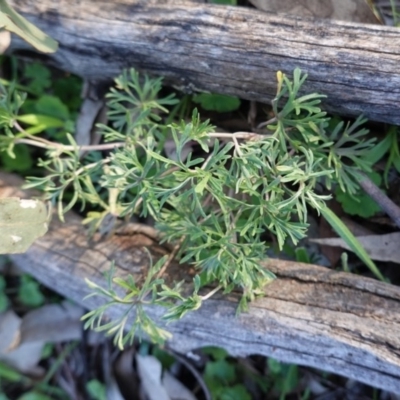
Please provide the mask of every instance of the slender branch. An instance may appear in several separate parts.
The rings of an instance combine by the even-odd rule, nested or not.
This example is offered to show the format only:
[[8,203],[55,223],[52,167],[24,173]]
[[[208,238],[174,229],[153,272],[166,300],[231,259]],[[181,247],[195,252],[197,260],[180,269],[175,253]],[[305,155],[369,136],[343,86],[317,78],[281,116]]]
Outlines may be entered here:
[[359,183],[362,188],[372,199],[376,201],[379,205],[389,216],[394,222],[396,226],[400,228],[400,207],[398,206],[381,191],[379,187],[374,184],[364,173],[360,173],[361,177]]
[[186,237],[187,236],[182,236],[176,244],[171,252],[168,257],[168,258],[161,269],[160,270],[157,275],[157,278],[160,278],[165,272],[168,267],[174,259],[181,247]]
[[100,162],[96,162],[89,164],[88,164],[78,169],[74,172],[74,175],[75,177],[79,175],[83,172],[91,168],[95,167],[99,165],[99,163],[104,165],[110,163],[112,159],[106,158],[99,161]]
[[203,301],[206,300],[211,297],[221,289],[222,289],[222,286],[220,285],[216,287],[207,294],[203,296],[201,296]]
[[15,140],[15,144],[26,144],[37,147],[41,148],[50,149],[60,149],[66,151],[72,151],[76,150],[85,151],[96,151],[110,150],[122,147],[127,144],[124,142],[108,143],[96,145],[84,145],[80,146],[66,145],[61,144],[52,142],[44,143],[36,139],[35,140],[31,139],[20,138]]
[[240,139],[249,140],[261,140],[270,135],[263,135],[251,132],[244,132],[238,131],[240,132],[231,133],[213,132],[208,134],[210,138],[224,138],[234,140]]
[[276,122],[277,121],[277,117],[274,117],[269,120],[264,122],[263,122],[258,125],[257,124],[257,129],[261,129],[268,125],[269,125]]

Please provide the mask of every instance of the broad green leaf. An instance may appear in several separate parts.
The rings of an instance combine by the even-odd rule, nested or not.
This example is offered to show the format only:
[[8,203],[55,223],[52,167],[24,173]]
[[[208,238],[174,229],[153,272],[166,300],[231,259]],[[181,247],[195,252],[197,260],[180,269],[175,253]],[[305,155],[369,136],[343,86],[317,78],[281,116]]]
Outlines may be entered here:
[[212,356],[215,360],[220,360],[225,359],[229,357],[229,353],[224,349],[219,347],[213,346],[209,346],[202,348],[202,353]]
[[253,398],[252,397],[246,388],[243,384],[237,384],[231,387],[227,387],[223,388],[219,394],[219,399],[222,400],[250,400]]
[[193,99],[194,102],[200,104],[203,109],[206,110],[221,112],[228,112],[236,110],[240,107],[240,101],[238,98],[219,94],[201,93],[201,94],[194,96]]
[[327,207],[323,207],[320,211],[323,216],[335,231],[348,245],[352,250],[366,265],[377,278],[383,281],[387,281],[386,280],[370,257],[357,239],[340,219]]
[[235,380],[236,374],[234,366],[224,359],[220,359],[220,360],[212,362],[207,363],[204,375],[205,379],[210,378],[216,379],[226,384],[232,383]]
[[106,390],[105,385],[96,379],[93,379],[86,383],[86,388],[91,397],[96,400],[106,400],[107,398]]
[[0,378],[11,382],[20,382],[24,378],[22,374],[3,362],[0,362]]
[[32,169],[33,163],[32,157],[28,146],[21,144],[13,148],[14,157],[12,157],[7,153],[1,154],[1,160],[3,165],[2,167],[5,171],[14,172],[27,172]]
[[0,0],[0,27],[16,34],[36,48],[36,49],[45,53],[51,53],[56,51],[58,47],[58,43],[20,15],[9,6],[6,0]]
[[0,229],[2,236],[0,243],[0,254],[10,254],[26,252],[31,245],[38,237],[42,236],[47,232],[49,219],[49,214],[45,203],[35,200],[24,200],[17,198],[4,198],[0,200]]
[[2,292],[0,292],[0,313],[4,312],[7,308],[9,303],[8,298],[6,294]]
[[38,62],[33,62],[35,63],[30,63],[26,64],[24,70],[24,75],[23,73],[24,78],[29,80],[28,86],[30,90],[39,95],[44,93],[45,89],[49,88],[52,84],[51,75],[50,69],[44,65]]
[[[338,185],[335,191],[336,200],[340,202],[345,212],[350,215],[357,215],[364,218],[368,218],[371,217],[381,210],[381,207],[367,194],[362,191],[358,194],[356,199],[354,196],[350,196],[348,192],[343,192]],[[373,171],[373,172],[365,174],[378,186],[381,184],[382,180],[381,176],[377,173]]]
[[43,304],[45,300],[45,298],[40,289],[40,284],[28,275],[23,275],[21,279],[21,283],[18,289],[18,298],[21,303],[27,306],[32,307],[37,307]]
[[63,120],[67,120],[70,116],[70,114],[67,106],[57,97],[45,94],[39,98],[35,104],[36,111],[41,114],[51,116],[54,118],[58,118]]
[[373,147],[369,152],[366,158],[371,164],[374,164],[378,162],[389,150],[392,144],[392,141],[390,135],[387,135],[387,136]]
[[65,122],[58,118],[51,117],[46,115],[30,114],[24,114],[26,115],[17,116],[16,119],[21,122],[31,125],[44,125],[46,128],[50,128],[63,127]]
[[33,391],[31,391],[24,393],[22,396],[18,397],[18,400],[53,400],[49,397],[41,393]]
[[297,247],[295,250],[296,261],[304,263],[311,263],[310,257],[307,251],[304,247]]

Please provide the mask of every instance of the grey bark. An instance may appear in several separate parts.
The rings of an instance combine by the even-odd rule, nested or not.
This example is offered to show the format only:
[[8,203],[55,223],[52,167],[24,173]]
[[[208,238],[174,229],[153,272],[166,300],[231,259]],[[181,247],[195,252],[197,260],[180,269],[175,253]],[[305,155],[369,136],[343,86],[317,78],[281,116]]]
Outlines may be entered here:
[[[232,295],[210,299],[199,309],[167,327],[174,335],[168,346],[180,352],[185,352],[206,345],[222,346],[234,355],[264,354],[280,360],[314,367],[337,373],[389,391],[400,393],[400,288],[371,279],[312,265],[279,260],[271,260],[263,264],[277,275],[278,279],[265,288],[265,297],[252,303],[249,312],[235,316],[238,296]],[[26,254],[11,256],[13,262],[47,286],[89,309],[93,309],[102,304],[102,299],[94,297],[83,301],[89,290],[85,283],[85,277],[104,285],[103,272],[108,271],[111,261],[115,259],[118,275],[125,276],[130,273],[138,280],[142,280],[148,266],[148,257],[142,246],[147,247],[155,261],[168,251],[143,234],[130,235],[116,235],[107,240],[89,242],[78,217],[70,214],[63,225],[54,217],[50,232],[34,244]],[[24,195],[17,188],[21,181],[3,173],[0,177],[0,197]],[[188,266],[174,264],[169,268],[168,279],[189,281],[191,272]],[[161,323],[162,308],[148,308],[148,313]],[[116,308],[110,311],[109,318],[118,318],[123,310]]]
[[[151,74],[165,76],[167,82],[188,91],[193,90],[208,91],[233,95],[246,99],[269,102],[276,92],[276,71],[281,70],[290,75],[297,66],[310,75],[304,91],[324,93],[329,97],[323,103],[326,110],[339,114],[356,116],[362,113],[373,120],[399,124],[400,84],[400,32],[397,28],[322,20],[301,19],[291,16],[266,13],[255,10],[204,4],[187,4],[180,1],[154,2],[129,0],[56,0],[12,0],[14,7],[60,43],[60,51],[47,57],[60,68],[93,80],[102,80],[116,76],[123,68],[134,67]],[[19,40],[15,40],[10,50],[18,53],[30,47]]]

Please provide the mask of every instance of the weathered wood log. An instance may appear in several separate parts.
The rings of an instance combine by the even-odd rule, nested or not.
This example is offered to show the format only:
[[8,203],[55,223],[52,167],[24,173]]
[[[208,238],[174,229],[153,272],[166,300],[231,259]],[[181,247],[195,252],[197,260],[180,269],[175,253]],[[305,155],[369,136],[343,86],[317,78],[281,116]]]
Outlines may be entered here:
[[[289,75],[298,66],[310,76],[304,92],[318,92],[329,96],[324,103],[326,110],[339,114],[356,116],[362,113],[373,120],[399,124],[400,84],[400,30],[388,27],[322,20],[301,19],[292,16],[268,14],[255,10],[204,4],[183,4],[179,1],[152,2],[136,0],[74,0],[12,0],[11,5],[60,43],[60,49],[48,58],[60,68],[90,79],[99,80],[116,76],[123,68],[134,67],[152,74],[166,77],[166,82],[188,90],[201,90],[234,95],[246,99],[269,102],[276,92],[276,71],[281,70]],[[31,48],[20,40],[15,40],[10,51],[19,52]]]
[[[175,350],[185,352],[206,345],[222,346],[235,355],[263,354],[288,362],[311,366],[330,371],[388,390],[400,393],[400,288],[370,279],[317,266],[278,260],[270,260],[264,264],[276,274],[279,278],[265,288],[265,297],[252,303],[249,312],[236,316],[237,296],[217,297],[206,301],[201,309],[166,327],[175,335],[169,344]],[[55,217],[51,224],[51,231],[35,243],[26,254],[10,256],[15,264],[47,286],[91,310],[103,303],[101,298],[93,297],[83,301],[89,290],[83,279],[88,278],[98,283],[105,284],[103,272],[108,271],[111,261],[115,259],[118,275],[131,274],[140,281],[148,266],[148,256],[142,248],[146,246],[156,261],[167,250],[144,235],[115,236],[105,241],[89,243],[78,217],[71,214],[63,225]],[[16,187],[21,183],[10,175],[0,174],[0,197],[22,194]],[[190,267],[174,264],[169,269],[169,279],[190,279]],[[148,308],[148,313],[158,321],[164,311],[160,308]],[[121,315],[122,309],[116,308],[110,311],[109,318],[115,318]]]

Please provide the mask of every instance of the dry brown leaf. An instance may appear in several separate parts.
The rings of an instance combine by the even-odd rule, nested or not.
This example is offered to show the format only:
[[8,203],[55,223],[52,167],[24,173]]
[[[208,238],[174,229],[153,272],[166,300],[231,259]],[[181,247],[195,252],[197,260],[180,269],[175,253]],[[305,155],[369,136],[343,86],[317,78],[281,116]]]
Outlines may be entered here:
[[82,332],[82,323],[80,319],[83,314],[83,309],[67,301],[65,301],[60,304],[49,304],[29,312],[23,317],[21,325],[21,342],[24,343],[40,341],[45,342],[59,343],[71,340],[77,340],[81,338]]
[[20,329],[22,321],[11,309],[0,315],[0,360],[22,372],[34,374],[38,372],[36,367],[41,357],[44,344],[43,342],[20,343],[21,334]]
[[152,356],[142,356],[138,354],[136,358],[138,373],[140,377],[143,389],[147,396],[148,400],[171,400],[161,380],[162,372],[162,367],[160,361],[156,357]]
[[197,400],[193,393],[176,378],[168,371],[165,371],[163,375],[162,382],[167,392],[172,400],[176,399],[179,400]]
[[35,373],[37,365],[41,358],[43,346],[49,342],[61,342],[72,340],[80,339],[82,331],[80,318],[82,315],[82,308],[67,302],[59,304],[53,304],[44,306],[29,312],[21,319],[11,310],[0,315],[0,359],[22,372]]
[[303,17],[309,17],[324,18],[347,21],[366,23],[380,23],[365,0],[249,0],[255,7],[264,11],[273,12],[279,12],[293,14]]
[[9,46],[11,42],[11,34],[9,31],[3,30],[5,31],[0,32],[0,54],[2,54],[6,51]]
[[[374,260],[398,263],[400,264],[400,232],[396,232],[390,234],[380,235],[358,236],[357,238],[370,257]],[[308,239],[312,242],[329,246],[337,246],[351,251],[350,247],[340,238],[328,238],[324,239]]]

